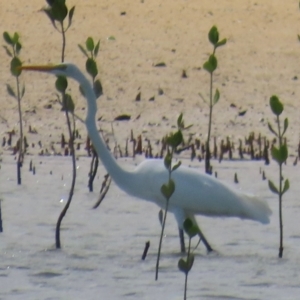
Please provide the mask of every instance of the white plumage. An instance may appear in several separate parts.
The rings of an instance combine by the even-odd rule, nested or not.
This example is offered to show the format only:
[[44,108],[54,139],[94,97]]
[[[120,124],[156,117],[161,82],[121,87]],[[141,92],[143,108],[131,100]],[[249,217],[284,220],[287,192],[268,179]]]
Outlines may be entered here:
[[[213,217],[235,217],[257,221],[265,224],[269,223],[269,218],[271,211],[266,202],[253,196],[242,193],[224,184],[218,180],[210,176],[191,168],[180,166],[176,171],[172,173],[172,177],[175,182],[175,191],[170,200],[169,211],[173,213],[178,223],[179,228],[181,228],[185,219],[189,217],[195,221],[194,215],[198,214]],[[86,126],[90,137],[100,159],[112,178],[119,187],[127,193],[135,197],[156,203],[160,208],[165,208],[165,199],[160,190],[162,185],[168,181],[168,173],[164,166],[163,160],[145,160],[132,171],[126,170],[120,166],[112,155],[108,150],[105,143],[99,134],[96,126],[95,117],[97,109],[96,98],[90,83],[80,70],[74,64],[61,64],[56,66],[23,66],[22,70],[29,70],[46,72],[56,75],[63,75],[75,79],[81,86],[84,90],[88,106],[88,111],[86,119]]]

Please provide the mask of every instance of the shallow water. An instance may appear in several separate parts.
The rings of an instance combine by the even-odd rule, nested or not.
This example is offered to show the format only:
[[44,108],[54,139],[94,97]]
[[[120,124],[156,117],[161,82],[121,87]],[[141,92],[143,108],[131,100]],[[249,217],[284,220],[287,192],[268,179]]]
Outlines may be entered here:
[[[180,257],[176,223],[172,215],[168,216],[166,234],[163,244],[159,281],[154,280],[155,267],[160,228],[157,216],[159,209],[156,205],[129,197],[117,188],[113,182],[103,203],[95,210],[91,209],[97,198],[97,192],[89,193],[87,187],[87,179],[89,160],[83,157],[78,160],[78,178],[75,195],[66,217],[63,221],[61,235],[63,250],[54,250],[54,235],[56,220],[67,198],[71,175],[71,165],[68,159],[60,157],[35,157],[34,161],[37,171],[36,176],[28,171],[29,157],[22,170],[23,180],[22,186],[17,186],[15,178],[16,166],[12,156],[4,155],[0,173],[0,192],[4,232],[0,234],[0,299],[43,299],[47,300],[62,299],[183,299],[184,275],[177,270],[177,262]],[[188,299],[259,299],[298,299],[300,292],[299,279],[300,259],[299,202],[298,197],[300,190],[297,180],[298,167],[285,166],[285,174],[289,173],[291,188],[284,199],[284,259],[277,259],[279,234],[276,197],[268,190],[267,182],[260,179],[259,168],[266,169],[266,175],[276,179],[276,164],[266,167],[260,162],[235,162],[214,163],[219,178],[233,183],[234,172],[238,173],[240,183],[235,186],[259,195],[267,200],[273,211],[270,225],[263,225],[250,221],[242,221],[236,218],[224,219],[198,217],[201,227],[216,252],[208,256],[202,244],[196,251],[196,259],[189,276],[188,289]],[[151,244],[146,261],[141,260],[145,242],[149,240]],[[101,166],[95,188],[98,192],[105,172]],[[199,163],[186,161],[184,163],[199,167]],[[120,163],[134,165],[132,159]]]

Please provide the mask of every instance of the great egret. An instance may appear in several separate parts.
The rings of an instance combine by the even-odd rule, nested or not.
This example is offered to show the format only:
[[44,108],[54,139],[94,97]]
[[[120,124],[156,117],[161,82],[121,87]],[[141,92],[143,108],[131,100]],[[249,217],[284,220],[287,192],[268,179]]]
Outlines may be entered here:
[[[269,223],[269,218],[271,211],[267,203],[253,196],[242,193],[222,183],[218,180],[197,170],[182,165],[177,170],[172,173],[172,178],[175,182],[175,191],[170,200],[169,205],[169,211],[174,214],[178,224],[178,228],[182,230],[184,220],[189,217],[196,223],[194,215],[198,214],[213,217],[238,217],[242,219],[248,219],[260,222],[264,224]],[[38,66],[22,66],[21,70],[27,70],[44,72],[56,75],[71,77],[79,83],[84,91],[87,102],[88,109],[87,110],[86,125],[89,136],[96,150],[98,155],[107,171],[120,189],[137,198],[153,202],[163,209],[165,206],[165,199],[161,192],[161,186],[168,181],[168,173],[162,160],[151,159],[145,160],[141,163],[133,170],[126,170],[120,166],[116,160],[108,150],[106,145],[102,138],[98,132],[95,120],[97,110],[96,97],[91,84],[76,65],[67,63],[49,66],[42,65]],[[208,251],[212,250],[210,246],[206,241],[204,236],[201,236],[204,241]]]

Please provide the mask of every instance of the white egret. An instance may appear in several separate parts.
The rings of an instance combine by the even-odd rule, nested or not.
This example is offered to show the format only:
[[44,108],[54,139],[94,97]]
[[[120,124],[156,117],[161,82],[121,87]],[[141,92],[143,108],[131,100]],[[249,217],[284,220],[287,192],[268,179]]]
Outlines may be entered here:
[[[172,173],[172,178],[175,182],[175,191],[170,200],[169,205],[169,211],[174,214],[178,224],[178,228],[182,230],[184,220],[188,217],[196,222],[194,215],[198,214],[213,217],[238,217],[242,219],[248,219],[260,222],[264,224],[269,223],[269,218],[271,211],[267,203],[251,195],[245,194],[226,185],[213,177],[199,171],[182,165],[177,170]],[[60,75],[72,78],[80,84],[87,100],[87,110],[86,125],[89,136],[105,168],[119,188],[128,194],[140,199],[153,202],[163,209],[165,206],[165,199],[161,192],[161,186],[168,181],[168,173],[164,165],[163,160],[152,159],[145,160],[141,163],[133,170],[126,170],[120,166],[108,149],[104,141],[98,132],[95,120],[97,110],[96,97],[90,82],[74,64],[69,64],[68,63],[51,66],[22,66],[21,70],[27,70],[44,72],[56,75]],[[209,252],[213,249],[210,246],[203,235],[201,236]]]

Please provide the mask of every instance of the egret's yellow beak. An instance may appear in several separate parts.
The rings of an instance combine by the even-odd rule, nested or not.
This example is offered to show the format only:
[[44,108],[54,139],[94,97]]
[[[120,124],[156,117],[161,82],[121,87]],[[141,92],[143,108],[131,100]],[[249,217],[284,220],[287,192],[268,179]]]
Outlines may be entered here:
[[45,72],[49,72],[55,70],[63,70],[67,67],[64,65],[26,65],[24,66],[20,66],[19,69],[22,70],[36,71]]

